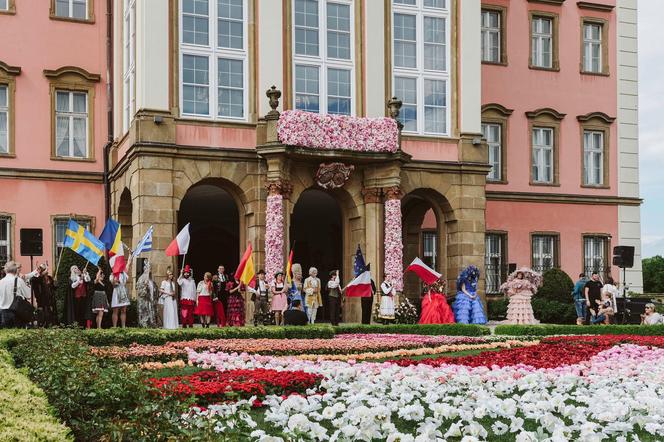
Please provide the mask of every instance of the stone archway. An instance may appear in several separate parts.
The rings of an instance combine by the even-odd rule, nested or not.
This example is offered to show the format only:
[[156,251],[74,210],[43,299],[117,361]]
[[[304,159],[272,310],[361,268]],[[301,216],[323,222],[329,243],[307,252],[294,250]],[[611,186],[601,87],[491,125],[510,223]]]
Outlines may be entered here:
[[128,188],[125,188],[121,194],[117,210],[118,220],[122,227],[122,240],[128,247],[134,247],[133,236],[133,204],[131,192]]
[[[243,212],[241,203],[234,193],[230,185],[221,179],[204,179],[189,188],[182,199],[177,214],[177,227],[178,231],[190,222],[191,241],[185,262],[193,268],[194,276],[197,281],[202,279],[205,272],[216,272],[218,265],[224,265],[228,273],[233,273],[238,264],[240,255],[243,227],[242,217],[239,215]],[[182,257],[179,258],[178,267],[182,266]]]

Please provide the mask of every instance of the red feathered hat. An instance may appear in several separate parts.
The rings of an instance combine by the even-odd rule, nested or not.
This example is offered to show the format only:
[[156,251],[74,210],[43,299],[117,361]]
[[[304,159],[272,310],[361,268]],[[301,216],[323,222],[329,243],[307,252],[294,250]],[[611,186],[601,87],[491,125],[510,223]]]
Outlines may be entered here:
[[192,273],[191,270],[190,265],[185,265],[183,273],[187,273],[191,274]]

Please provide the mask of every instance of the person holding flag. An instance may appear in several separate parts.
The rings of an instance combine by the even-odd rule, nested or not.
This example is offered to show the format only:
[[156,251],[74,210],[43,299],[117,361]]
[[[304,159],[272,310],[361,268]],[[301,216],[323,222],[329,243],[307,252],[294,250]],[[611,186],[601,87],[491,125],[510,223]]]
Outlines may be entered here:
[[124,247],[121,238],[121,227],[119,223],[113,219],[109,219],[100,236],[100,240],[104,245],[108,253],[111,270],[111,275],[109,279],[113,287],[113,292],[111,304],[112,311],[112,323],[114,328],[117,327],[118,317],[122,328],[126,328],[126,314],[127,308],[130,304],[128,291],[126,286],[129,277],[127,271],[131,263],[131,259],[128,266],[124,255]]
[[[375,283],[369,276],[371,287],[371,292],[360,295],[361,301],[362,324],[369,324],[371,320],[372,307],[373,303],[373,296],[376,291]],[[365,264],[365,261],[359,244],[358,244],[354,260],[354,271],[355,277],[358,277],[369,270],[369,266]]]
[[439,273],[424,263],[420,258],[416,257],[406,269],[406,273],[410,271],[416,274],[423,282],[425,287],[421,304],[420,324],[442,324],[455,322],[454,314],[447,301],[445,296],[446,284],[445,278]]
[[128,291],[126,286],[129,278],[127,270],[128,271],[131,265],[131,261],[121,272],[116,272],[112,273],[109,279],[113,287],[113,291],[111,304],[112,312],[112,323],[114,328],[117,327],[118,315],[122,329],[126,327],[126,316],[127,308],[130,304]]

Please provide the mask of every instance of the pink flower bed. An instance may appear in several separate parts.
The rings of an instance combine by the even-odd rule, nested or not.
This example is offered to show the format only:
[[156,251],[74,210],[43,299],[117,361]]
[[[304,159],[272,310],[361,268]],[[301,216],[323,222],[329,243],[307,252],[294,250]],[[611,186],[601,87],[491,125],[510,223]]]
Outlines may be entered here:
[[392,281],[394,288],[398,291],[403,290],[403,266],[402,262],[403,258],[402,227],[401,204],[401,200],[397,199],[389,199],[385,201],[385,275]]
[[390,118],[362,118],[339,115],[324,115],[308,112],[291,110],[281,113],[277,128],[279,140],[284,144],[309,148],[377,152],[396,152],[398,148],[398,128],[395,120]]

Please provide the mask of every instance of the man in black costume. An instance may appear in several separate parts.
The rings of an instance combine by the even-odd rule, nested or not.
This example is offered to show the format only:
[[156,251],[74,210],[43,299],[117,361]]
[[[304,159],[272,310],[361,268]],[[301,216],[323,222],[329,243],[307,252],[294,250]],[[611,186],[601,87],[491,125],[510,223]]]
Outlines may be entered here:
[[36,301],[38,310],[37,311],[38,326],[43,327],[56,325],[58,321],[57,316],[55,292],[56,294],[56,287],[53,279],[48,273],[47,264],[40,264],[37,269],[37,275],[31,278],[30,283],[33,297]]

